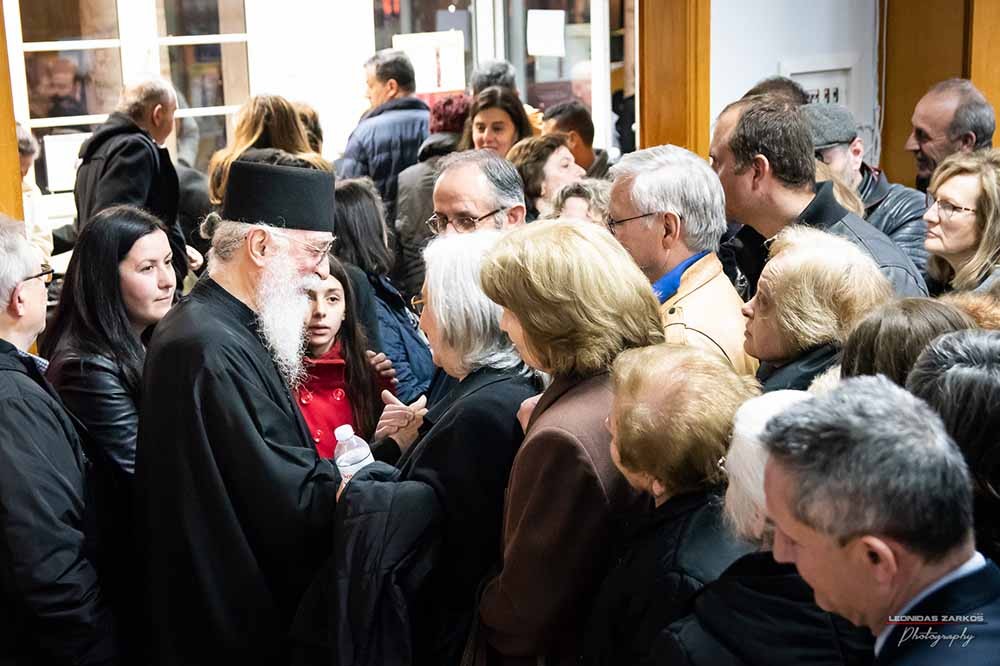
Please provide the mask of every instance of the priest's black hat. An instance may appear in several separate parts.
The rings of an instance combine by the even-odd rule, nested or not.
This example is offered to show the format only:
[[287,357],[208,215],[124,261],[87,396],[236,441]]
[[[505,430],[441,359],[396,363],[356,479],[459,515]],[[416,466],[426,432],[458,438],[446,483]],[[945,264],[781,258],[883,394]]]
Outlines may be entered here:
[[334,173],[313,169],[237,160],[231,164],[221,214],[222,219],[300,230],[334,232],[335,178]]

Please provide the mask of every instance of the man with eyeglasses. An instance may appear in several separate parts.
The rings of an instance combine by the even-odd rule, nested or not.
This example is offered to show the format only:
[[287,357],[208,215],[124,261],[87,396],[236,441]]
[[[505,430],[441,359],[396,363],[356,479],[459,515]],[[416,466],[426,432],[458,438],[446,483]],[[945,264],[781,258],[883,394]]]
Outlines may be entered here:
[[741,311],[744,303],[724,272],[717,254],[721,238],[726,231],[724,195],[718,178],[703,159],[683,148],[667,144],[626,154],[610,171],[613,180],[610,196],[608,229],[629,253],[650,282],[660,304],[660,314],[667,342],[699,347],[721,356],[740,374],[753,375],[759,364],[744,351],[744,321]]
[[923,276],[907,255],[883,233],[838,203],[833,195],[833,182],[817,183],[815,179],[815,158],[809,128],[799,107],[782,98],[765,95],[745,98],[729,104],[717,118],[710,147],[710,161],[724,188],[727,219],[744,224],[734,239],[737,262],[745,280],[744,298],[748,299],[755,294],[759,277],[768,258],[769,240],[790,224],[804,224],[842,237],[856,245],[873,259],[890,282],[898,297],[927,296],[927,289]]
[[310,169],[237,161],[231,170],[221,216],[211,216],[202,229],[212,233],[208,275],[156,327],[146,355],[136,459],[136,520],[147,606],[149,664],[289,663],[287,633],[303,592],[331,550],[336,494],[340,478],[332,461],[321,459],[290,390],[302,379],[303,322],[310,306],[306,288],[329,275],[328,252],[333,242],[334,178],[330,173]]
[[801,106],[801,111],[809,126],[816,159],[827,164],[836,176],[857,192],[863,201],[865,209],[865,219],[869,224],[883,232],[907,254],[921,273],[926,275],[927,253],[923,245],[927,226],[923,218],[927,205],[921,192],[897,183],[890,183],[883,171],[864,162],[865,145],[857,130],[858,126],[850,110],[840,104],[818,103]]
[[471,150],[452,154],[441,160],[433,193],[434,213],[426,222],[434,235],[443,235],[451,233],[468,233],[484,227],[501,229],[512,228],[524,223],[526,212],[522,179],[513,165],[491,151],[485,150]]
[[46,362],[26,352],[45,326],[47,287],[53,270],[41,263],[41,253],[27,242],[21,226],[0,218],[0,450],[0,613],[5,619],[0,630],[0,663],[116,664],[117,652],[112,615],[101,594],[97,568],[88,545],[95,522],[86,487],[86,459],[73,422],[44,376]]

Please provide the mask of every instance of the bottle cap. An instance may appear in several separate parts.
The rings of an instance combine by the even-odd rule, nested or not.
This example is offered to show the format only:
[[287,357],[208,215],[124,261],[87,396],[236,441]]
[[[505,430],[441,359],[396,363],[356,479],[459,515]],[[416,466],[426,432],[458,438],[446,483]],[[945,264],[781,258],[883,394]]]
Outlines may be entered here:
[[338,427],[334,431],[334,436],[337,441],[342,441],[347,440],[354,436],[355,433],[351,424],[345,424]]

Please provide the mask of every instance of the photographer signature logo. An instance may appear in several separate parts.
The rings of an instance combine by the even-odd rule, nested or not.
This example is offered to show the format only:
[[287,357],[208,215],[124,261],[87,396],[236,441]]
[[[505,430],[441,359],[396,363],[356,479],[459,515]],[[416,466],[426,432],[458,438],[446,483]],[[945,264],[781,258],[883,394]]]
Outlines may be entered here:
[[[889,617],[888,624],[903,626],[903,630],[898,641],[898,647],[909,641],[925,641],[932,647],[942,644],[947,644],[950,648],[957,644],[961,647],[967,647],[975,638],[975,634],[970,631],[968,625],[983,624],[985,621],[982,614],[973,614],[969,615],[898,615]],[[934,628],[948,626],[947,630],[940,628]],[[962,625],[959,633],[957,625]]]

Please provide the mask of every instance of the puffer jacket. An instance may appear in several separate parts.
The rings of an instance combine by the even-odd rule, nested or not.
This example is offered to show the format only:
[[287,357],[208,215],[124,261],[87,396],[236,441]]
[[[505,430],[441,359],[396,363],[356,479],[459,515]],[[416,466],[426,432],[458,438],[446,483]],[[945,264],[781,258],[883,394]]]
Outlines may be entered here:
[[374,290],[379,329],[379,335],[383,351],[393,364],[398,382],[396,394],[403,403],[410,404],[429,388],[435,370],[429,346],[419,330],[416,319],[405,303],[401,295],[386,277],[369,275],[369,281]]
[[922,218],[927,208],[924,194],[914,189],[895,183],[890,183],[882,170],[862,164],[862,182],[857,190],[865,205],[867,221],[887,236],[907,254],[921,273],[926,275],[927,253],[924,247],[926,228],[926,221]]
[[423,283],[425,271],[422,252],[432,235],[425,222],[434,212],[432,196],[437,176],[437,165],[442,157],[456,150],[462,135],[455,133],[436,133],[429,136],[419,148],[417,163],[404,169],[398,176],[395,229],[398,243],[396,263],[393,272],[393,280],[407,300],[419,293]]
[[584,641],[584,663],[593,666],[638,664],[650,650],[659,632],[686,613],[689,603],[699,590],[719,577],[732,563],[752,550],[750,545],[735,538],[723,523],[719,490],[687,493],[673,497],[647,515],[638,519],[596,597]]
[[429,107],[419,99],[412,96],[387,101],[366,113],[350,136],[343,156],[337,165],[337,175],[342,178],[369,176],[373,180],[380,193],[386,208],[386,220],[394,226],[398,175],[406,168],[417,163],[418,151],[428,134],[429,118]]

